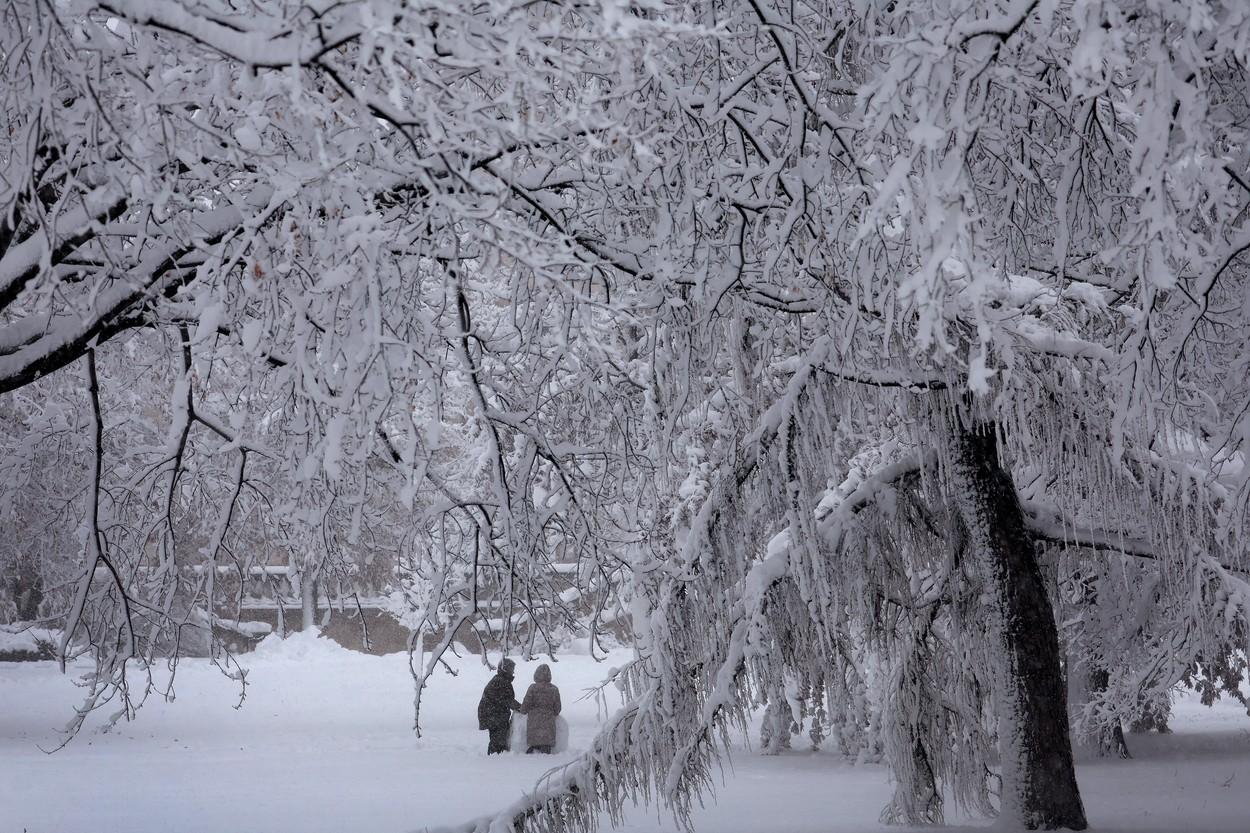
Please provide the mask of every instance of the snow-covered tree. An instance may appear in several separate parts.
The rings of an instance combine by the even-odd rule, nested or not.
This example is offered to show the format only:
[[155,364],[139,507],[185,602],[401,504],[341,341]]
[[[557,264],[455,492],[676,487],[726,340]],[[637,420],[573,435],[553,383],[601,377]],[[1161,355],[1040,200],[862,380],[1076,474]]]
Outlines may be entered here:
[[[206,567],[201,606],[245,516],[294,543],[305,583],[354,550],[368,509],[414,507],[410,552],[423,583],[413,623],[444,636],[414,667],[418,696],[462,625],[490,629],[508,646],[523,619],[530,635],[571,620],[558,561],[629,614],[638,658],[615,676],[631,699],[582,758],[504,814],[526,830],[590,827],[639,796],[660,798],[685,820],[733,726],[796,678],[822,693],[834,736],[848,755],[884,753],[899,782],[885,819],[940,821],[945,799],[1044,828],[1086,826],[1072,765],[1061,651],[1104,685],[1081,714],[1094,732],[1247,638],[1245,443],[1250,437],[1245,66],[1250,17],[1235,3],[1178,8],[1145,2],[849,0],[476,5],[341,4],[34,0],[9,4],[1,49],[7,67],[0,267],[0,392],[35,390],[72,374],[91,472],[81,506],[86,563],[68,630],[105,622],[110,638],[93,637],[106,685],[118,686],[135,651],[132,601],[160,613],[181,547],[156,498],[117,500],[105,485],[113,477],[206,519],[193,559]],[[139,449],[113,427],[156,400],[162,443]],[[125,388],[126,350],[156,350],[162,375]],[[1053,607],[1060,594],[1083,610],[1060,640]],[[1112,663],[1100,621],[1125,645]]]
[[[6,63],[3,217],[0,248],[0,391],[61,395],[75,414],[78,459],[95,460],[76,497],[85,561],[66,625],[67,641],[85,632],[99,655],[101,692],[119,691],[128,661],[151,662],[145,635],[213,622],[218,566],[250,567],[248,537],[287,551],[308,611],[318,579],[359,561],[371,520],[388,519],[387,545],[414,538],[401,519],[436,525],[448,515],[471,531],[470,585],[440,590],[446,600],[471,603],[483,583],[521,608],[545,604],[547,625],[562,618],[550,605],[554,558],[598,557],[587,531],[595,508],[579,502],[612,489],[611,451],[578,434],[577,415],[592,407],[584,380],[602,373],[593,315],[596,270],[569,238],[535,231],[547,200],[564,189],[588,144],[610,144],[614,128],[575,82],[610,33],[583,39],[578,14],[554,9],[388,9],[385,4],[319,8],[277,1],[240,10],[225,2],[190,10],[181,4],[20,2],[6,5],[2,52]],[[422,402],[465,407],[457,416],[476,440],[474,476],[446,476],[448,448],[423,421]],[[542,418],[565,427],[563,443],[534,427]],[[202,578],[186,596],[186,567]],[[132,373],[137,355],[151,373]]]
[[[1117,606],[1143,598],[1157,620],[1147,632],[1124,622],[1136,668],[1117,668],[1116,686],[1149,697],[1175,683],[1202,652],[1245,639],[1246,363],[1244,12],[1213,3],[1199,16],[1143,4],[1068,6],[1039,3],[884,3],[779,5],[756,3],[685,6],[669,20],[705,30],[639,62],[656,70],[647,106],[636,110],[631,200],[608,199],[602,228],[628,227],[638,265],[617,286],[668,288],[654,375],[671,385],[656,398],[667,417],[655,457],[679,446],[699,487],[671,526],[669,570],[634,571],[640,658],[629,686],[636,698],[583,760],[511,814],[532,829],[558,828],[652,789],[684,816],[692,790],[706,786],[716,735],[785,679],[754,659],[778,650],[766,628],[771,586],[791,582],[826,639],[803,639],[803,664],[836,664],[838,641],[880,631],[888,666],[886,745],[901,791],[886,815],[917,821],[940,819],[939,783],[975,809],[988,804],[984,751],[994,733],[1003,758],[1001,809],[1031,827],[1084,827],[1069,750],[1059,636],[1034,546],[1062,543],[1084,558],[1154,560],[1160,565],[1152,596],[1139,582],[1116,593]],[[901,512],[907,473],[920,476],[922,511]],[[903,587],[898,619],[862,604]],[[922,703],[926,691],[960,692],[955,702]],[[981,726],[989,702],[999,713]]]

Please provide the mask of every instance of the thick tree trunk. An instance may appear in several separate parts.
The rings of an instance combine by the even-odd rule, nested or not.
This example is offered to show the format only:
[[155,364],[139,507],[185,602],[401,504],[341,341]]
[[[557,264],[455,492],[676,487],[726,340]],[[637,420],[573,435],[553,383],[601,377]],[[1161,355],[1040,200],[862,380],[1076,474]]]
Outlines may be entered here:
[[[1124,759],[1131,758],[1121,724],[1117,720],[1113,725],[1100,727],[1092,740],[1098,755],[1105,757],[1115,756]],[[1110,676],[1109,672],[1106,668],[1098,666],[1090,670],[1088,682],[1089,690],[1092,694],[1100,694],[1105,692],[1109,686]]]
[[789,708],[782,695],[774,693],[765,710],[760,732],[761,752],[766,755],[776,755],[791,748],[792,720]]
[[[1108,646],[1103,644],[1101,632],[1087,634],[1094,644],[1083,646],[1086,653],[1084,661],[1076,664],[1086,667],[1085,675],[1073,675],[1069,689],[1069,704],[1074,713],[1092,699],[1105,695],[1110,685],[1110,673],[1103,658],[1107,655]],[[1122,727],[1118,719],[1108,726],[1098,721],[1098,726],[1080,739],[1081,743],[1102,757],[1116,756],[1125,759],[1131,758]],[[1100,581],[1095,577],[1089,577],[1082,582],[1082,604],[1092,611],[1098,606]],[[1071,700],[1074,691],[1080,694],[1075,703]]]
[[12,598],[17,609],[17,622],[33,622],[39,618],[39,609],[43,599],[42,580],[37,567],[32,561],[25,560],[17,567],[17,575],[10,580]]
[[300,584],[301,594],[301,630],[306,631],[316,626],[317,608],[317,598],[316,579],[311,575],[301,578]]
[[1084,829],[1087,824],[1075,777],[1057,630],[1014,485],[998,459],[995,428],[990,424],[971,429],[955,426],[950,433],[951,475],[958,505],[995,606],[1002,654],[998,684],[999,731],[1003,781],[1002,810],[1005,819],[1015,818],[1028,829]]
[[1130,723],[1130,731],[1135,734],[1146,733],[1153,730],[1161,734],[1171,734],[1168,722],[1170,715],[1170,708],[1166,702],[1162,703],[1150,701],[1144,701],[1138,716]]

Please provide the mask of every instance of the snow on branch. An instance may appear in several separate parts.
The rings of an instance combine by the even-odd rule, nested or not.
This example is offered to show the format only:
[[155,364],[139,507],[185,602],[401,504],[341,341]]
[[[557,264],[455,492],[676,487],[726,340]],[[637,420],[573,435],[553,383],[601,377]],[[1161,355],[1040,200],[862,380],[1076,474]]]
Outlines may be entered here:
[[1012,0],[1009,6],[1001,12],[983,18],[973,19],[955,26],[951,33],[951,41],[962,46],[972,39],[982,36],[993,36],[1004,42],[1011,38],[1024,24],[1039,4],[1039,0]]
[[[792,558],[797,557],[790,529],[775,534],[767,544],[765,556],[751,566],[724,598],[730,629],[723,640],[716,640],[719,655],[700,659],[712,688],[700,697],[698,720],[677,724],[657,713],[658,704],[666,700],[665,689],[677,682],[644,670],[644,692],[608,722],[593,741],[589,751],[540,782],[536,790],[496,814],[429,833],[493,833],[522,830],[543,833],[573,829],[593,829],[600,810],[616,819],[626,800],[651,797],[645,780],[651,772],[655,793],[688,824],[686,792],[702,782],[691,775],[706,768],[708,752],[729,714],[742,708],[736,692],[751,655],[762,649],[753,636],[766,613],[771,589],[790,574]],[[883,492],[921,469],[921,458],[906,458],[884,464],[874,472],[857,475],[838,496],[823,500],[817,512],[820,535],[836,548],[855,517]],[[667,728],[660,733],[651,723],[657,720]]]
[[231,21],[190,12],[181,2],[165,2],[161,0],[108,0],[100,4],[102,9],[140,25],[149,25],[187,37],[227,57],[249,66],[279,68],[304,65],[314,61],[326,53],[358,39],[368,29],[354,15],[331,26],[316,25],[307,27],[315,34],[310,35],[284,21],[282,25],[269,29],[254,27],[255,17],[235,17]]
[[[91,292],[83,301],[86,307],[56,315],[46,321],[44,334],[9,354],[0,356],[0,392],[14,390],[73,361],[115,321],[137,304],[161,294],[164,280],[180,270],[180,259],[203,246],[217,243],[241,227],[246,219],[243,210],[233,204],[199,214],[192,221],[193,238],[159,245],[145,255],[117,285]],[[268,194],[256,194],[252,201],[262,205],[268,202]]]

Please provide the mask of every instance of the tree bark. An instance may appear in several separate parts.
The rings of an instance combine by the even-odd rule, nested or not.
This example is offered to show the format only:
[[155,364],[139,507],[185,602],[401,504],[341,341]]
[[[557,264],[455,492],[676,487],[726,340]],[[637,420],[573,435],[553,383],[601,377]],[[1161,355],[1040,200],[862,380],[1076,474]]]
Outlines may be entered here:
[[[1122,726],[1117,719],[1113,725],[1099,727],[1093,740],[1097,754],[1104,757],[1115,756],[1124,759],[1128,759],[1132,757],[1129,752]],[[1105,667],[1097,666],[1090,670],[1088,684],[1090,692],[1094,694],[1101,694],[1107,691],[1110,680],[1110,673]]]
[[317,597],[316,580],[313,575],[309,574],[300,577],[301,603],[301,630],[306,631],[316,626],[317,606]]
[[[1080,689],[1069,688],[1070,695],[1075,689],[1082,692],[1081,703],[1088,703],[1091,698],[1103,696],[1107,692],[1110,682],[1110,672],[1105,663],[1108,647],[1102,640],[1102,634],[1095,629],[1088,637],[1093,640],[1093,644],[1084,646],[1086,656],[1083,664],[1086,669],[1083,680],[1073,681]],[[1115,756],[1125,759],[1131,758],[1121,724],[1118,719],[1109,726],[1098,721],[1097,728],[1080,740],[1101,757]],[[1087,577],[1082,583],[1082,604],[1092,611],[1098,607],[1100,582],[1097,577]],[[1080,707],[1070,701],[1070,706],[1074,711]]]
[[1014,485],[998,459],[995,426],[987,424],[969,428],[956,425],[949,433],[951,477],[957,503],[994,605],[1001,652],[998,685],[999,737],[1003,779],[1001,810],[1004,818],[1017,820],[1027,829],[1086,829],[1087,823],[1075,776],[1057,631],[1051,607]]
[[23,560],[17,567],[16,574],[10,581],[11,592],[16,608],[16,617],[18,622],[33,622],[39,618],[39,609],[44,597],[42,579],[37,565],[30,560]]
[[1154,730],[1161,734],[1171,734],[1168,723],[1170,712],[1169,704],[1149,701],[1143,701],[1139,714],[1130,724],[1130,731],[1135,734],[1141,734]]

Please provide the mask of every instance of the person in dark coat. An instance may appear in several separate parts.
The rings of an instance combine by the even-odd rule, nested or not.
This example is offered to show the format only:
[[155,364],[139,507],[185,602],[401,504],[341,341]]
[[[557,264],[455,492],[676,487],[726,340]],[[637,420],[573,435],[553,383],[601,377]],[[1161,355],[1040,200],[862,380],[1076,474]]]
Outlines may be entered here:
[[500,663],[496,674],[486,685],[478,706],[479,729],[489,731],[488,755],[509,751],[509,735],[512,711],[520,709],[520,704],[515,700],[513,684],[515,665],[511,659],[504,658]]
[[526,739],[528,748],[527,754],[536,752],[550,754],[556,741],[557,727],[556,717],[561,712],[561,701],[559,689],[551,683],[552,676],[549,666],[544,663],[537,668],[534,677],[535,682],[528,689],[520,711],[527,716]]

